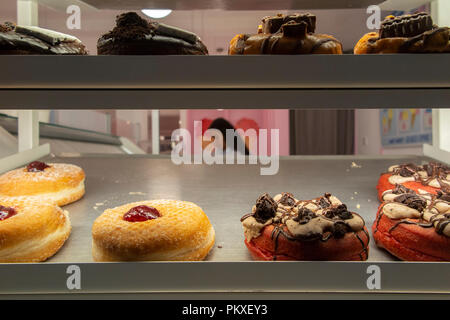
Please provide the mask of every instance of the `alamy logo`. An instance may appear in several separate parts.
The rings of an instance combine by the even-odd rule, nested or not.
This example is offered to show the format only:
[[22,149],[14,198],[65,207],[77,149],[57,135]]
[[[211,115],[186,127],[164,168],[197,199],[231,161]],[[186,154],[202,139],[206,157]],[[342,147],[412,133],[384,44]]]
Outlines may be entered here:
[[[174,145],[171,155],[172,162],[177,165],[186,164],[206,164],[210,165],[215,164],[247,164],[254,165],[261,164],[260,175],[275,175],[279,169],[279,129],[270,129],[270,156],[268,151],[269,147],[269,137],[267,129],[261,129],[257,131],[254,129],[249,129],[245,131],[241,130],[226,129],[226,135],[225,140],[221,131],[214,129],[208,129],[203,135],[203,140],[194,139],[193,148],[191,134],[189,130],[181,128],[174,131],[171,138]],[[194,137],[202,136],[201,121],[194,121]]]
[[366,273],[370,275],[367,279],[366,284],[368,289],[371,290],[377,290],[381,289],[381,269],[379,266],[375,265],[369,265],[367,269]]
[[367,8],[366,13],[371,15],[367,18],[366,25],[369,30],[376,30],[380,28],[381,22],[381,8],[376,5],[372,5]]
[[71,265],[67,267],[66,273],[70,275],[67,279],[66,284],[67,288],[70,290],[80,290],[81,288],[81,270],[79,266],[75,265]]
[[66,25],[69,30],[80,29],[81,29],[81,10],[79,6],[75,5],[71,5],[67,7],[66,12],[66,13],[70,15],[67,19],[66,21]]

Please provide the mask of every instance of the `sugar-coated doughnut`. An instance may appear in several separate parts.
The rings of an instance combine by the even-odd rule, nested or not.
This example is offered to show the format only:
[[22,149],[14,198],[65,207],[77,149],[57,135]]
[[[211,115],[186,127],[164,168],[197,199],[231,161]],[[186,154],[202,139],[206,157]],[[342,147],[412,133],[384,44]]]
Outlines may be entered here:
[[71,225],[68,213],[57,206],[54,203],[42,201],[36,198],[22,197],[0,197],[0,263],[21,262],[38,262],[43,261],[54,255],[63,245],[69,236],[71,231]]
[[215,232],[208,218],[201,208],[192,202],[173,200],[151,200],[128,204],[107,210],[95,220],[92,229],[92,252],[94,261],[190,261],[203,260],[214,245],[215,237]]
[[241,220],[244,230],[245,244],[253,257],[258,260],[322,260],[345,261],[360,261],[367,260],[368,254],[369,235],[363,219],[358,214],[348,211],[346,206],[335,197],[327,193],[322,197],[311,200],[297,200],[291,193],[282,193],[272,198],[266,193],[259,197],[252,209],[252,213],[243,216]]
[[62,206],[79,200],[85,194],[85,173],[80,167],[70,164],[50,163],[48,164],[36,161],[31,163],[26,167],[10,171],[0,176],[0,196],[8,196],[12,197],[21,196],[29,196],[36,197],[43,201],[52,201],[57,205]]

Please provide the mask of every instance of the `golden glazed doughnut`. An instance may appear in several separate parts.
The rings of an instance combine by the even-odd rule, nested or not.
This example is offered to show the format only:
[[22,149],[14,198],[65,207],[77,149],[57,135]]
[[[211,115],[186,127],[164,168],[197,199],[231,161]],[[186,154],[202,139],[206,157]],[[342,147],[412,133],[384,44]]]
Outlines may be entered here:
[[36,161],[31,163],[26,167],[10,171],[0,176],[0,196],[7,196],[11,197],[22,196],[35,196],[44,201],[52,201],[58,205],[61,206],[77,201],[84,195],[85,191],[84,180],[85,182],[85,173],[80,167],[69,164],[47,164]]
[[0,263],[21,262],[38,262],[43,261],[54,255],[62,246],[69,236],[71,231],[71,225],[68,213],[52,203],[46,203],[36,198],[20,197],[0,197]]
[[175,200],[151,200],[128,204],[107,210],[95,220],[92,230],[93,241],[92,246],[93,260],[100,261],[191,261],[203,260],[214,245],[215,237],[215,232],[208,218],[201,208],[193,203]]

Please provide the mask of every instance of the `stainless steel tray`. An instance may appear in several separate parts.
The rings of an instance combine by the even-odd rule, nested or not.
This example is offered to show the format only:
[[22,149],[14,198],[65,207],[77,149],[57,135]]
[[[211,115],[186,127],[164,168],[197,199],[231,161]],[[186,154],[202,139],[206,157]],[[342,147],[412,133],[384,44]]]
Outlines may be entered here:
[[[83,167],[87,175],[86,196],[79,201],[64,208],[69,211],[73,227],[71,236],[61,250],[44,264],[1,264],[0,293],[54,293],[71,292],[66,285],[68,266],[76,264],[82,271],[82,287],[76,292],[153,292],[214,291],[355,292],[372,291],[367,285],[368,266],[377,265],[382,269],[381,292],[450,292],[450,263],[407,263],[398,261],[386,252],[377,248],[371,240],[368,262],[253,262],[244,244],[240,216],[249,212],[257,197],[265,191],[273,195],[285,191],[292,192],[300,199],[311,199],[330,191],[364,218],[368,227],[372,225],[379,204],[375,187],[380,173],[393,164],[409,162],[420,163],[429,159],[417,156],[399,157],[366,157],[360,156],[304,157],[293,156],[280,159],[279,174],[272,176],[260,176],[260,165],[174,165],[169,158],[144,156],[87,156],[44,159],[48,161],[72,163]],[[91,255],[91,227],[93,222],[104,210],[130,202],[158,198],[178,199],[191,201],[201,206],[209,217],[216,231],[216,245],[204,262],[93,263]]]

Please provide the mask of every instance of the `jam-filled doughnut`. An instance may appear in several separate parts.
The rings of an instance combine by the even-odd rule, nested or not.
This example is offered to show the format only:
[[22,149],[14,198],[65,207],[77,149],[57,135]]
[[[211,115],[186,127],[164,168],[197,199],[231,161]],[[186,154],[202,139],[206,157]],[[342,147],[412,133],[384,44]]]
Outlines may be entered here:
[[229,55],[246,54],[342,54],[342,44],[336,39],[328,34],[315,34],[316,22],[316,16],[309,13],[305,13],[299,14],[295,14],[287,15],[279,14],[275,16],[264,17],[258,29],[258,33],[254,35],[246,34],[237,34],[230,42]]
[[215,237],[215,232],[208,218],[201,208],[192,202],[173,200],[151,200],[128,204],[107,210],[95,220],[92,229],[93,240],[92,247],[93,260],[98,261],[190,261],[203,260],[214,245]]
[[450,167],[440,163],[432,162],[423,165],[407,164],[395,165],[390,167],[387,173],[384,173],[380,176],[377,187],[379,200],[384,202],[383,194],[388,191],[393,190],[397,185],[401,185],[417,193],[425,192],[433,194],[440,190],[445,190],[450,189]]
[[395,189],[389,190],[382,195],[385,202],[381,204],[378,210],[376,219],[372,227],[373,234],[376,244],[380,247],[385,249],[393,255],[402,260],[411,261],[450,261],[450,193],[443,192],[438,190],[434,195],[423,191],[419,194],[412,190],[398,184]]
[[51,163],[47,164],[43,162],[35,161],[22,168],[10,171],[0,176],[0,196],[8,196],[12,197],[21,196],[28,196],[37,197],[43,201],[52,201],[58,205],[62,206],[79,200],[85,194],[85,172],[79,167],[74,165],[68,164]]
[[63,245],[69,236],[71,231],[71,225],[68,212],[63,210],[54,204],[50,202],[41,201],[36,198],[22,197],[0,197],[0,263],[21,262],[38,262],[43,261],[54,255]]
[[414,14],[395,17],[391,15],[386,17],[381,24],[379,32],[371,32],[364,35],[355,46],[354,51],[355,54],[373,54],[380,53],[384,54],[395,53],[439,53],[450,52],[450,29],[447,27],[439,27],[433,24],[432,18],[429,14],[421,12]]
[[368,251],[369,237],[363,218],[356,213],[348,211],[346,206],[335,197],[327,193],[322,197],[304,201],[295,199],[293,195],[289,193],[278,194],[273,199],[266,193],[259,197],[250,214],[244,215],[241,220],[244,229],[245,243],[251,254],[256,260],[323,260],[346,261],[362,261],[368,259]]

